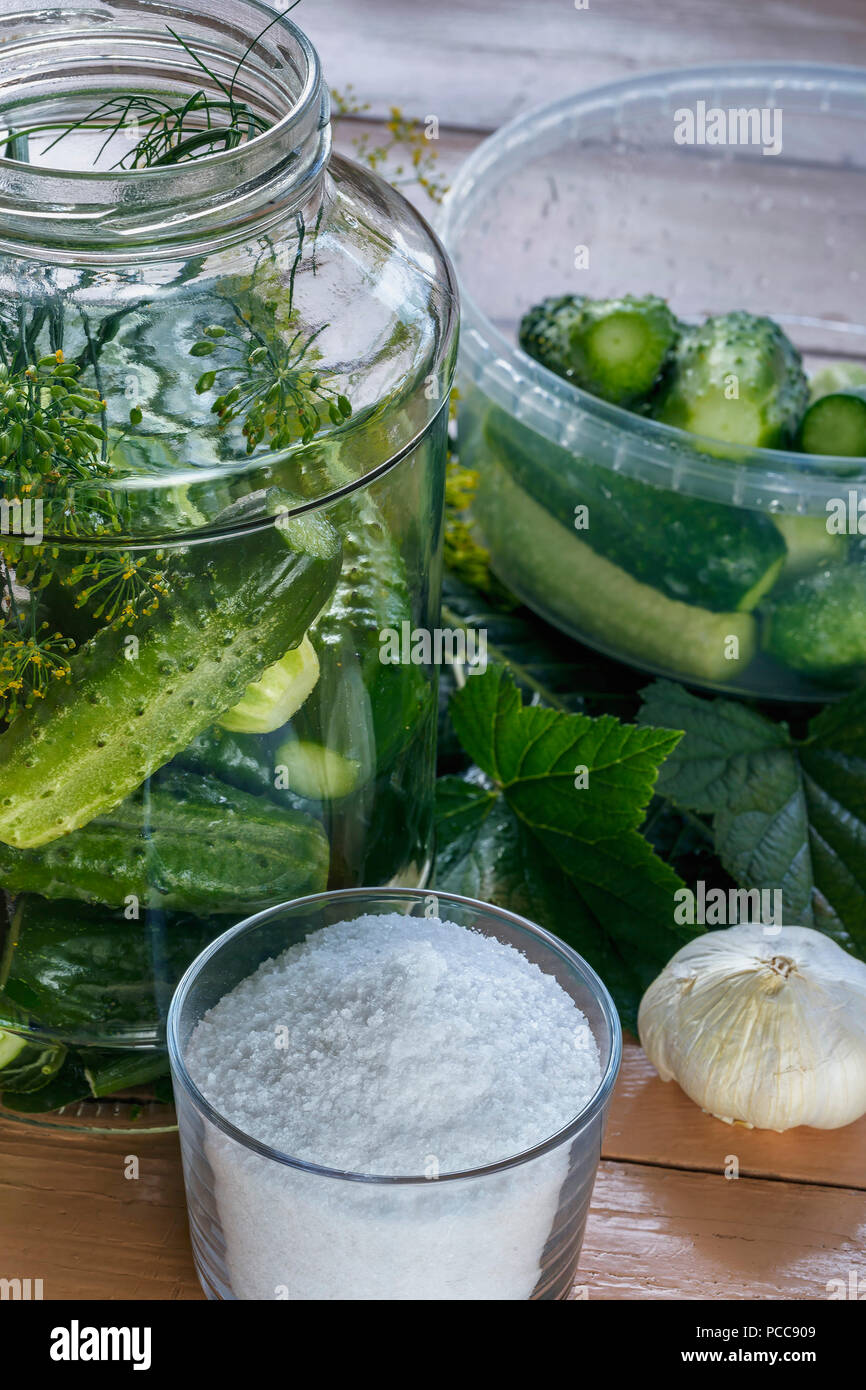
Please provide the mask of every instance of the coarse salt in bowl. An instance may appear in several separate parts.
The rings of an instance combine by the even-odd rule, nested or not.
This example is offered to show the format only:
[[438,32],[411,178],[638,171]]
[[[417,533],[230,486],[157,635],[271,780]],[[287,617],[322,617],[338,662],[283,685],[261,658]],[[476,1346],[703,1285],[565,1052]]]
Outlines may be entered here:
[[320,894],[260,913],[221,936],[191,966],[172,1001],[168,1029],[194,1253],[202,1285],[210,1298],[268,1300],[565,1299],[572,1286],[613,1083],[619,1066],[622,1036],[612,1000],[593,970],[563,942],[514,914],[456,895],[383,889],[359,889]]

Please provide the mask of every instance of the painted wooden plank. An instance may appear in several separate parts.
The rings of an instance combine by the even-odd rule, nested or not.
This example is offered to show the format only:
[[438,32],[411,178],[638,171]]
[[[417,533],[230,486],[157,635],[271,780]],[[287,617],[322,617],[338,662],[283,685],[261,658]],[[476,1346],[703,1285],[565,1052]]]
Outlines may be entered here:
[[636,1041],[627,1042],[603,1147],[605,1158],[688,1169],[707,1169],[721,1174],[736,1161],[740,1174],[866,1190],[866,1118],[838,1130],[824,1131],[803,1127],[781,1134],[729,1125],[703,1113],[674,1082],[662,1083]]
[[847,1286],[853,1270],[861,1289],[866,1286],[866,1197],[859,1191],[746,1178],[729,1181],[721,1176],[603,1161],[596,1182],[577,1284],[592,1299],[824,1299],[838,1290],[837,1279]]
[[589,0],[586,10],[569,0],[441,0],[437,5],[407,4],[405,0],[331,0],[329,4],[305,7],[299,21],[319,48],[328,82],[341,89],[352,83],[360,99],[371,103],[371,115],[383,116],[394,103],[414,116],[436,115],[445,125],[490,130],[540,102],[640,71],[700,63],[775,60],[866,64],[866,6],[859,0],[735,0],[713,5],[706,0],[670,0],[664,5],[648,6],[645,0]]
[[[599,1170],[578,1282],[592,1298],[825,1298],[829,1280],[847,1280],[852,1269],[866,1282],[866,1199],[861,1191],[741,1177],[731,1182],[721,1176],[604,1160]],[[48,1141],[36,1131],[7,1124],[0,1126],[0,1275],[43,1279],[45,1299],[200,1299],[190,1253],[176,1136],[84,1136]],[[124,1178],[124,1168],[133,1150],[140,1163],[138,1180]]]

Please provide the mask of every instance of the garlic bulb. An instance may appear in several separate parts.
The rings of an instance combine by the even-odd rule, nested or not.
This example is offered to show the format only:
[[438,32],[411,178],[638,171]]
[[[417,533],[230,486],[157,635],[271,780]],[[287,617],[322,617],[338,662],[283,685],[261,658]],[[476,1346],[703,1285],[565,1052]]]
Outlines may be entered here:
[[866,966],[820,932],[800,927],[769,928],[746,924],[706,932],[680,949],[642,997],[638,1022],[641,1045],[663,1080],[676,1079],[687,1095],[707,1112],[730,1123],[781,1131],[803,1124],[826,1129],[844,1126],[866,1112]]

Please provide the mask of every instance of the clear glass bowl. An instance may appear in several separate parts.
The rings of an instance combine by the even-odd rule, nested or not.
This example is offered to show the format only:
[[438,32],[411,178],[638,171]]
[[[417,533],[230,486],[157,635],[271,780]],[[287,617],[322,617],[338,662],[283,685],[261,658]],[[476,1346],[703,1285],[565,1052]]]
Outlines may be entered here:
[[[493,906],[450,894],[351,889],[312,897],[263,912],[222,935],[192,964],[178,987],[169,1012],[168,1033],[194,1255],[203,1290],[213,1299],[380,1299],[565,1299],[572,1288],[611,1095],[621,1060],[621,1029],[612,1000],[597,974],[568,946],[532,923]],[[557,980],[586,1016],[599,1048],[602,1080],[592,1100],[557,1135],[543,1136],[534,1148],[487,1167],[439,1175],[378,1176],[328,1169],[279,1152],[240,1131],[213,1108],[189,1076],[184,1060],[189,1040],[201,1017],[260,964],[332,923],[396,911],[448,920],[511,945]]]
[[[0,634],[0,1059],[0,1091],[16,1114],[73,1109],[85,1097],[125,1096],[168,1071],[162,1040],[170,993],[189,961],[232,921],[292,896],[370,882],[422,885],[431,864],[437,696],[434,667],[380,661],[384,629],[428,630],[438,623],[447,407],[456,351],[457,303],[450,266],[427,224],[392,187],[331,153],[327,90],[314,48],[286,18],[249,46],[275,13],[257,0],[71,1],[61,11],[23,0],[0,20],[0,451],[2,627]],[[116,121],[129,96],[166,101],[231,84],[267,130],[192,161],[134,168],[144,113]],[[30,708],[15,712],[9,669],[36,645],[41,670],[56,669]],[[58,142],[35,128],[61,120],[77,127]]]
[[[786,700],[831,698],[866,673],[866,602],[841,613],[818,592],[780,659],[765,651],[774,605],[794,580],[861,558],[862,539],[827,535],[828,504],[866,487],[866,468],[856,460],[770,449],[733,450],[600,401],[537,364],[517,346],[517,325],[528,308],[549,294],[584,293],[593,297],[657,293],[686,321],[739,308],[776,317],[801,350],[810,372],[836,360],[866,360],[866,281],[861,262],[866,196],[866,70],[765,63],[654,73],[569,97],[521,117],[484,142],[464,164],[447,198],[441,229],[456,266],[462,297],[460,455],[482,474],[476,513],[499,575],[524,601],[571,635],[638,667],[721,690]],[[759,145],[677,144],[674,114],[701,101],[709,108],[782,109],[782,152],[766,156]],[[785,565],[754,611],[727,613],[708,594],[698,538],[705,527],[709,554],[722,536],[725,556],[750,555],[769,572],[775,556]],[[591,504],[588,531],[575,530],[575,510],[590,493],[619,509],[620,541],[594,552]],[[667,558],[685,550],[694,555],[694,582]],[[675,497],[694,500],[687,517],[664,504]]]

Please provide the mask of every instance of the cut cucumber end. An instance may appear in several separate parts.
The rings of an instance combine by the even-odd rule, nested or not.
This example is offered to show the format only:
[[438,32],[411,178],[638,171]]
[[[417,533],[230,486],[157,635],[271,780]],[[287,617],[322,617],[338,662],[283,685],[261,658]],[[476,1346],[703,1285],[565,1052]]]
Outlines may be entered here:
[[322,801],[341,799],[356,790],[361,780],[361,765],[357,760],[347,758],[334,750],[320,744],[289,739],[284,742],[277,751],[275,759],[278,775],[284,775],[288,789],[308,799]]
[[803,452],[822,455],[838,455],[847,457],[866,458],[866,387],[861,391],[839,391],[824,395],[810,406],[803,419],[799,437],[799,445]]
[[784,559],[783,574],[786,580],[797,577],[829,562],[843,559],[846,547],[846,537],[828,532],[826,518],[818,516],[780,515],[773,516],[773,521],[782,535],[788,551]]
[[267,668],[261,678],[248,686],[241,701],[218,721],[220,727],[235,733],[266,734],[280,729],[297,713],[317,684],[320,672],[318,656],[309,638],[305,636],[299,646],[289,651],[277,662]]

